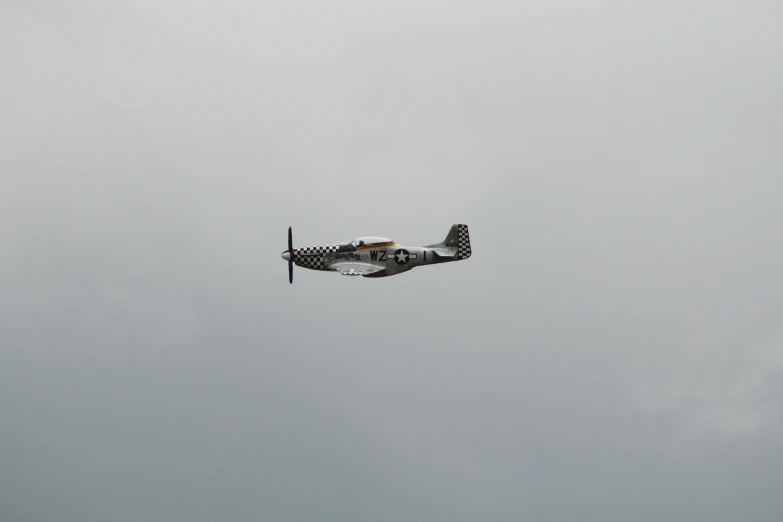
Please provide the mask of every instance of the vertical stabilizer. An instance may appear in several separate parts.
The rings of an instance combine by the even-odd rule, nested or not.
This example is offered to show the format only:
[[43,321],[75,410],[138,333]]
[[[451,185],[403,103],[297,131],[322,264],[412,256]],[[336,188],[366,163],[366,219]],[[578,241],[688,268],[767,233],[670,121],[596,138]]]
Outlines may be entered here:
[[461,260],[469,258],[472,252],[469,235],[468,226],[463,224],[454,224],[451,228],[444,241],[433,245],[429,245],[425,248],[432,248],[434,257],[442,261],[447,261]]

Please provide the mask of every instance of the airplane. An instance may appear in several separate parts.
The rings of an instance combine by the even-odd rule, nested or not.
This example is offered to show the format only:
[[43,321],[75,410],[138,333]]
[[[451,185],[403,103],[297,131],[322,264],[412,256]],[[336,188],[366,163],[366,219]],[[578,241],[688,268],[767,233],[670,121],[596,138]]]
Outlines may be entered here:
[[400,245],[389,239],[381,237],[361,237],[352,241],[345,241],[337,245],[324,245],[293,248],[292,227],[288,227],[288,249],[280,255],[289,263],[289,282],[293,284],[293,265],[320,271],[334,271],[347,276],[360,276],[374,278],[392,276],[408,271],[415,267],[467,259],[471,256],[471,248],[467,224],[454,224],[445,239],[439,243],[421,247]]

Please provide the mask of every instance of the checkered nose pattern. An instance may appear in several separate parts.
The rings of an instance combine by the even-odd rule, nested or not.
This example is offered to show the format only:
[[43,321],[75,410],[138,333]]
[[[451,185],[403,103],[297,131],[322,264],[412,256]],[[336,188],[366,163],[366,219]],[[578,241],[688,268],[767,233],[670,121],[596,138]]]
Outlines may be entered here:
[[339,248],[337,245],[324,245],[322,246],[311,246],[295,249],[294,254],[294,262],[297,266],[317,270],[323,270],[323,258],[325,254],[337,252]]
[[457,255],[458,259],[468,259],[471,255],[471,248],[469,234],[467,225],[458,225],[458,248]]

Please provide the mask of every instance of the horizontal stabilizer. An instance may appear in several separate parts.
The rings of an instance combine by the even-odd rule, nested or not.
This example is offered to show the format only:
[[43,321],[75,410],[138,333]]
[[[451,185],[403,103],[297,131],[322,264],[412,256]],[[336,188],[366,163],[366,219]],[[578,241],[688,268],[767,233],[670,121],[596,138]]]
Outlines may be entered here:
[[432,250],[431,254],[436,261],[452,261],[457,260],[457,249],[440,249],[438,250]]

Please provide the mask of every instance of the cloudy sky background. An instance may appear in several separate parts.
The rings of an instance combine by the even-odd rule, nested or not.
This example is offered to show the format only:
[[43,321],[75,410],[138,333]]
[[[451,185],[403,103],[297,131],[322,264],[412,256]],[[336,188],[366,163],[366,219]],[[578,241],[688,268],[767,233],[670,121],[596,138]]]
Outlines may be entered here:
[[[776,1],[422,2],[156,2],[4,2],[0,8],[0,503],[2,521],[476,521],[779,521],[783,510],[783,95],[783,4]],[[454,222],[471,225],[472,259],[375,281],[297,270],[291,287],[281,258],[290,224],[298,246],[379,234],[412,245],[440,241]]]

